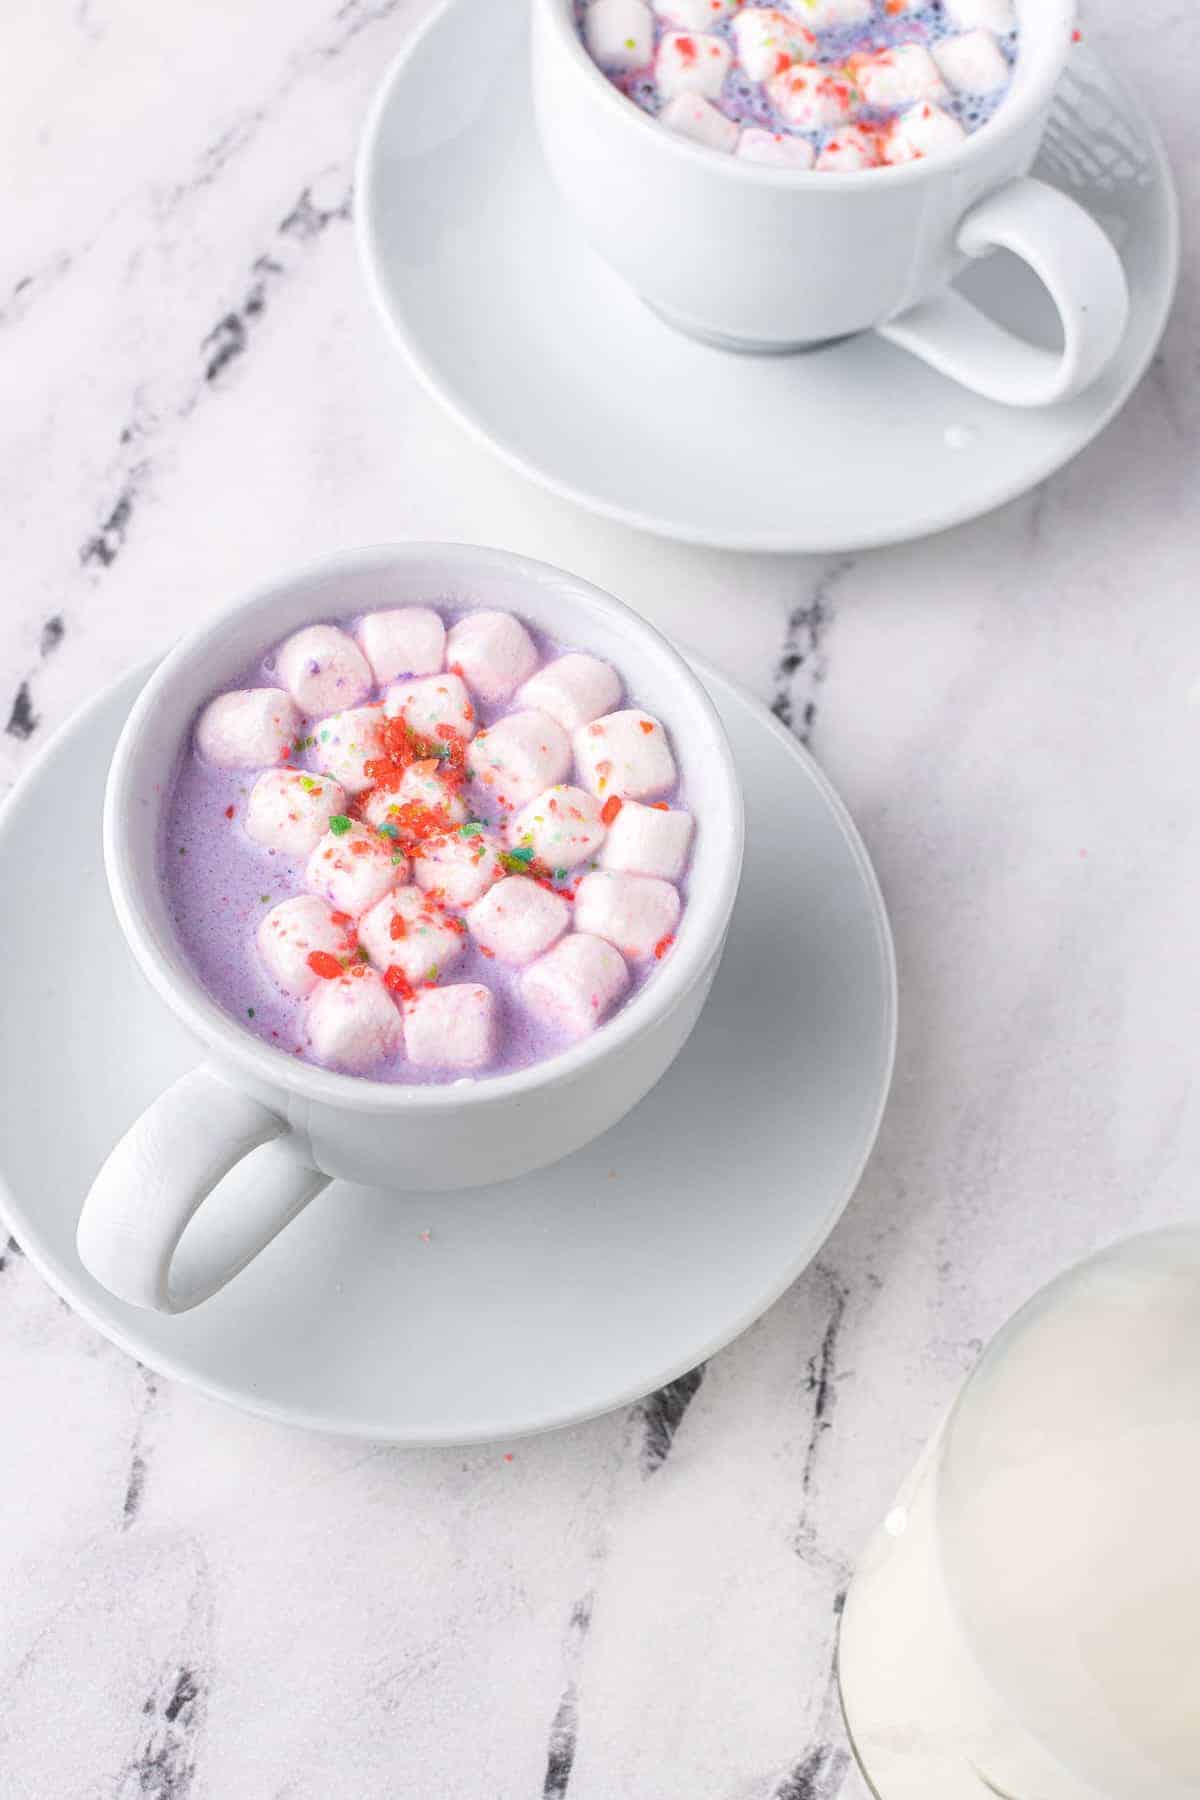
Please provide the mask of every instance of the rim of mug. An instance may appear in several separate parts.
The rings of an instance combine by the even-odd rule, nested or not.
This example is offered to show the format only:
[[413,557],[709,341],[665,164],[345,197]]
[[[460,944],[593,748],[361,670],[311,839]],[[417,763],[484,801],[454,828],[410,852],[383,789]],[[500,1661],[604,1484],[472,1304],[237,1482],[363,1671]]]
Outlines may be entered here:
[[[130,711],[113,754],[106,783],[103,813],[103,851],[107,880],[119,924],[141,970],[155,992],[208,1050],[255,1081],[306,1100],[358,1112],[449,1111],[492,1105],[582,1079],[674,1009],[705,975],[723,944],[739,888],[744,840],[744,809],[740,779],[724,727],[704,685],[669,639],[633,608],[592,583],[552,564],[496,548],[460,543],[418,540],[370,545],[326,555],[253,588],[185,634],[154,669]],[[175,679],[202,659],[232,618],[254,607],[263,609],[298,585],[341,574],[433,558],[444,561],[448,570],[489,567],[545,588],[559,585],[600,617],[615,614],[671,672],[707,724],[719,760],[705,791],[715,827],[725,833],[729,854],[716,867],[716,885],[701,896],[689,895],[684,918],[698,901],[695,931],[682,932],[672,954],[649,981],[595,1033],[521,1070],[458,1082],[422,1085],[383,1081],[310,1064],[257,1038],[213,999],[177,942],[174,964],[160,947],[130,837],[134,811],[132,789],[145,730]],[[190,722],[180,724],[181,743]]]
[[[727,155],[670,130],[623,95],[589,54],[574,21],[574,0],[538,0],[543,12],[567,43],[576,67],[606,91],[609,99],[637,129],[648,129],[675,154],[711,170],[723,169],[729,178],[785,187],[819,185],[820,191],[851,190],[887,182],[891,187],[926,179],[963,167],[1001,139],[1014,134],[1047,105],[1062,74],[1073,39],[1078,13],[1078,0],[1041,0],[1042,5],[1058,7],[1057,38],[1052,35],[1039,67],[1021,89],[1004,100],[990,120],[951,151],[894,165],[881,165],[854,171],[824,171],[781,168]],[[1021,13],[1032,0],[1014,0]]]

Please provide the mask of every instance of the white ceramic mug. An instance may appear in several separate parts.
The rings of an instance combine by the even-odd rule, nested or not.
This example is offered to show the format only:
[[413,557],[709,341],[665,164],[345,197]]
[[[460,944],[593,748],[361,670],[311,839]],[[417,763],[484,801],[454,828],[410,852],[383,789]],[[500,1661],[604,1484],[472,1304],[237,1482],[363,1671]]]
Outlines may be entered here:
[[[497,550],[410,543],[343,554],[261,589],[192,633],[159,665],[132,710],[113,757],[105,799],[103,852],[118,921],[145,977],[202,1046],[206,1060],[159,1096],[112,1151],[85,1201],[78,1232],[80,1258],[94,1277],[124,1301],[166,1312],[182,1312],[215,1292],[243,1267],[334,1177],[381,1187],[445,1190],[511,1179],[565,1157],[616,1123],[652,1088],[680,1051],[696,1022],[720,961],[741,872],[744,821],[739,780],[723,727],[703,687],[671,645],[637,614],[595,587],[559,570]],[[512,610],[563,642],[612,660],[641,704],[664,721],[698,820],[687,900],[672,953],[621,1010],[591,1037],[538,1065],[463,1085],[407,1086],[329,1072],[273,1048],[237,1023],[206,991],[176,939],[159,874],[158,844],[169,782],[199,707],[281,637],[308,623],[408,602],[452,606],[483,604]]]
[[[538,128],[551,173],[594,248],[673,326],[731,349],[780,351],[808,346],[872,328],[956,381],[996,401],[1023,406],[1047,405],[1079,393],[1100,373],[1119,345],[1128,323],[1129,293],[1120,259],[1102,228],[1073,200],[1029,175],[1072,41],[1075,0],[1016,0],[1022,37],[1012,87],[993,119],[953,150],[898,166],[839,173],[784,170],[717,153],[668,130],[622,95],[590,60],[575,25],[573,0],[534,0],[533,81]],[[1062,351],[1048,351],[1001,328],[948,286],[967,262],[1002,247],[1028,262],[1054,298],[1062,323]]]

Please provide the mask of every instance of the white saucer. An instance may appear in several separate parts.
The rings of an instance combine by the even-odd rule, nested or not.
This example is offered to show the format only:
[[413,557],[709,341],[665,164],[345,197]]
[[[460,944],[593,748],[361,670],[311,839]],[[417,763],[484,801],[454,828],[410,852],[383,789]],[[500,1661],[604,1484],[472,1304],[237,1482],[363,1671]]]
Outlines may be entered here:
[[83,1194],[113,1141],[164,1085],[197,1061],[196,1047],[139,979],[112,915],[100,860],[100,811],[107,761],[145,672],[125,678],[63,729],[10,799],[0,819],[0,858],[24,877],[0,886],[0,941],[5,942],[7,995],[0,1017],[0,1082],[7,1124],[0,1153],[0,1196],[10,1229],[50,1284],[100,1331],[151,1367],[245,1409],[313,1428],[407,1444],[461,1443],[518,1436],[579,1420],[626,1403],[688,1370],[743,1331],[811,1261],[852,1194],[877,1131],[891,1074],[896,1026],[895,970],[886,913],[868,858],[846,813],[813,761],[763,708],[714,672],[701,669],[732,740],[747,795],[746,867],[726,956],[700,1026],[665,1081],[618,1128],[569,1161],[521,1182],[446,1196],[388,1193],[335,1183],[225,1292],[183,1317],[152,1316],[115,1301],[82,1270],[73,1241]]
[[[737,355],[691,341],[668,328],[586,247],[543,167],[531,116],[526,7],[450,0],[394,63],[371,110],[359,156],[357,219],[361,257],[373,299],[424,383],[460,422],[525,474],[590,509],[666,536],[731,549],[810,552],[853,549],[905,540],[965,521],[1028,490],[1077,454],[1115,414],[1147,367],[1166,322],[1179,262],[1177,207],[1159,136],[1139,106],[1083,48],[1072,57],[1036,172],[1082,201],[1110,231],[1125,261],[1133,296],[1131,329],[1116,362],[1083,397],[1032,414],[975,398],[871,334],[789,357]],[[968,272],[963,290],[1001,320],[1053,345],[1058,327],[1047,297],[1025,265],[999,254]]]

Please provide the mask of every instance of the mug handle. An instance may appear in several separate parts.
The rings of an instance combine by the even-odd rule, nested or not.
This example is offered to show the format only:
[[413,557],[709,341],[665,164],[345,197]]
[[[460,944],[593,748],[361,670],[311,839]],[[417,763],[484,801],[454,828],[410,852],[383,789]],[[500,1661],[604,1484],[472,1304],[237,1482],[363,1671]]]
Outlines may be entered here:
[[[241,1271],[331,1180],[298,1159],[286,1121],[226,1082],[204,1064],[175,1082],[150,1105],[112,1150],[86,1197],[77,1230],[77,1249],[87,1271],[116,1297],[135,1306],[168,1314],[183,1313],[211,1296]],[[207,1200],[205,1216],[188,1229]]]
[[968,257],[977,258],[1000,246],[1028,263],[1047,288],[1059,311],[1065,343],[1059,353],[1031,344],[993,321],[951,288],[921,302],[877,329],[884,338],[918,357],[954,381],[990,399],[1013,406],[1036,408],[1071,398],[1090,385],[1113,356],[1126,331],[1131,305],[1123,263],[1105,232],[1081,206],[1054,188],[1032,177],[1011,182],[972,209],[959,228],[957,245]]

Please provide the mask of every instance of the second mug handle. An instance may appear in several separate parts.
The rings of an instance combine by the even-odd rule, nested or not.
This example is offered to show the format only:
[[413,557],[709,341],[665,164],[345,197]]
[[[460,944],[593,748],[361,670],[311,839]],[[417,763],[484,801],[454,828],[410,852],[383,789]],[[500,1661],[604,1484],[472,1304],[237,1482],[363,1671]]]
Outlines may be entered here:
[[[91,1275],[118,1298],[141,1308],[180,1314],[211,1296],[237,1274],[329,1183],[329,1177],[303,1164],[289,1145],[290,1128],[283,1119],[202,1065],[179,1079],[150,1105],[113,1149],[86,1196],[77,1231],[78,1254]],[[188,1229],[203,1206],[204,1216]]]
[[1010,183],[972,209],[958,230],[958,248],[974,259],[996,248],[1007,249],[1029,264],[1050,292],[1062,321],[1064,343],[1061,352],[1042,349],[997,324],[951,288],[932,296],[877,329],[884,338],[916,356],[961,385],[1003,404],[1031,408],[1049,405],[1081,393],[1111,360],[1127,329],[1130,306],[1128,286],[1121,259],[1103,229],[1079,204],[1036,178],[1021,178]]

